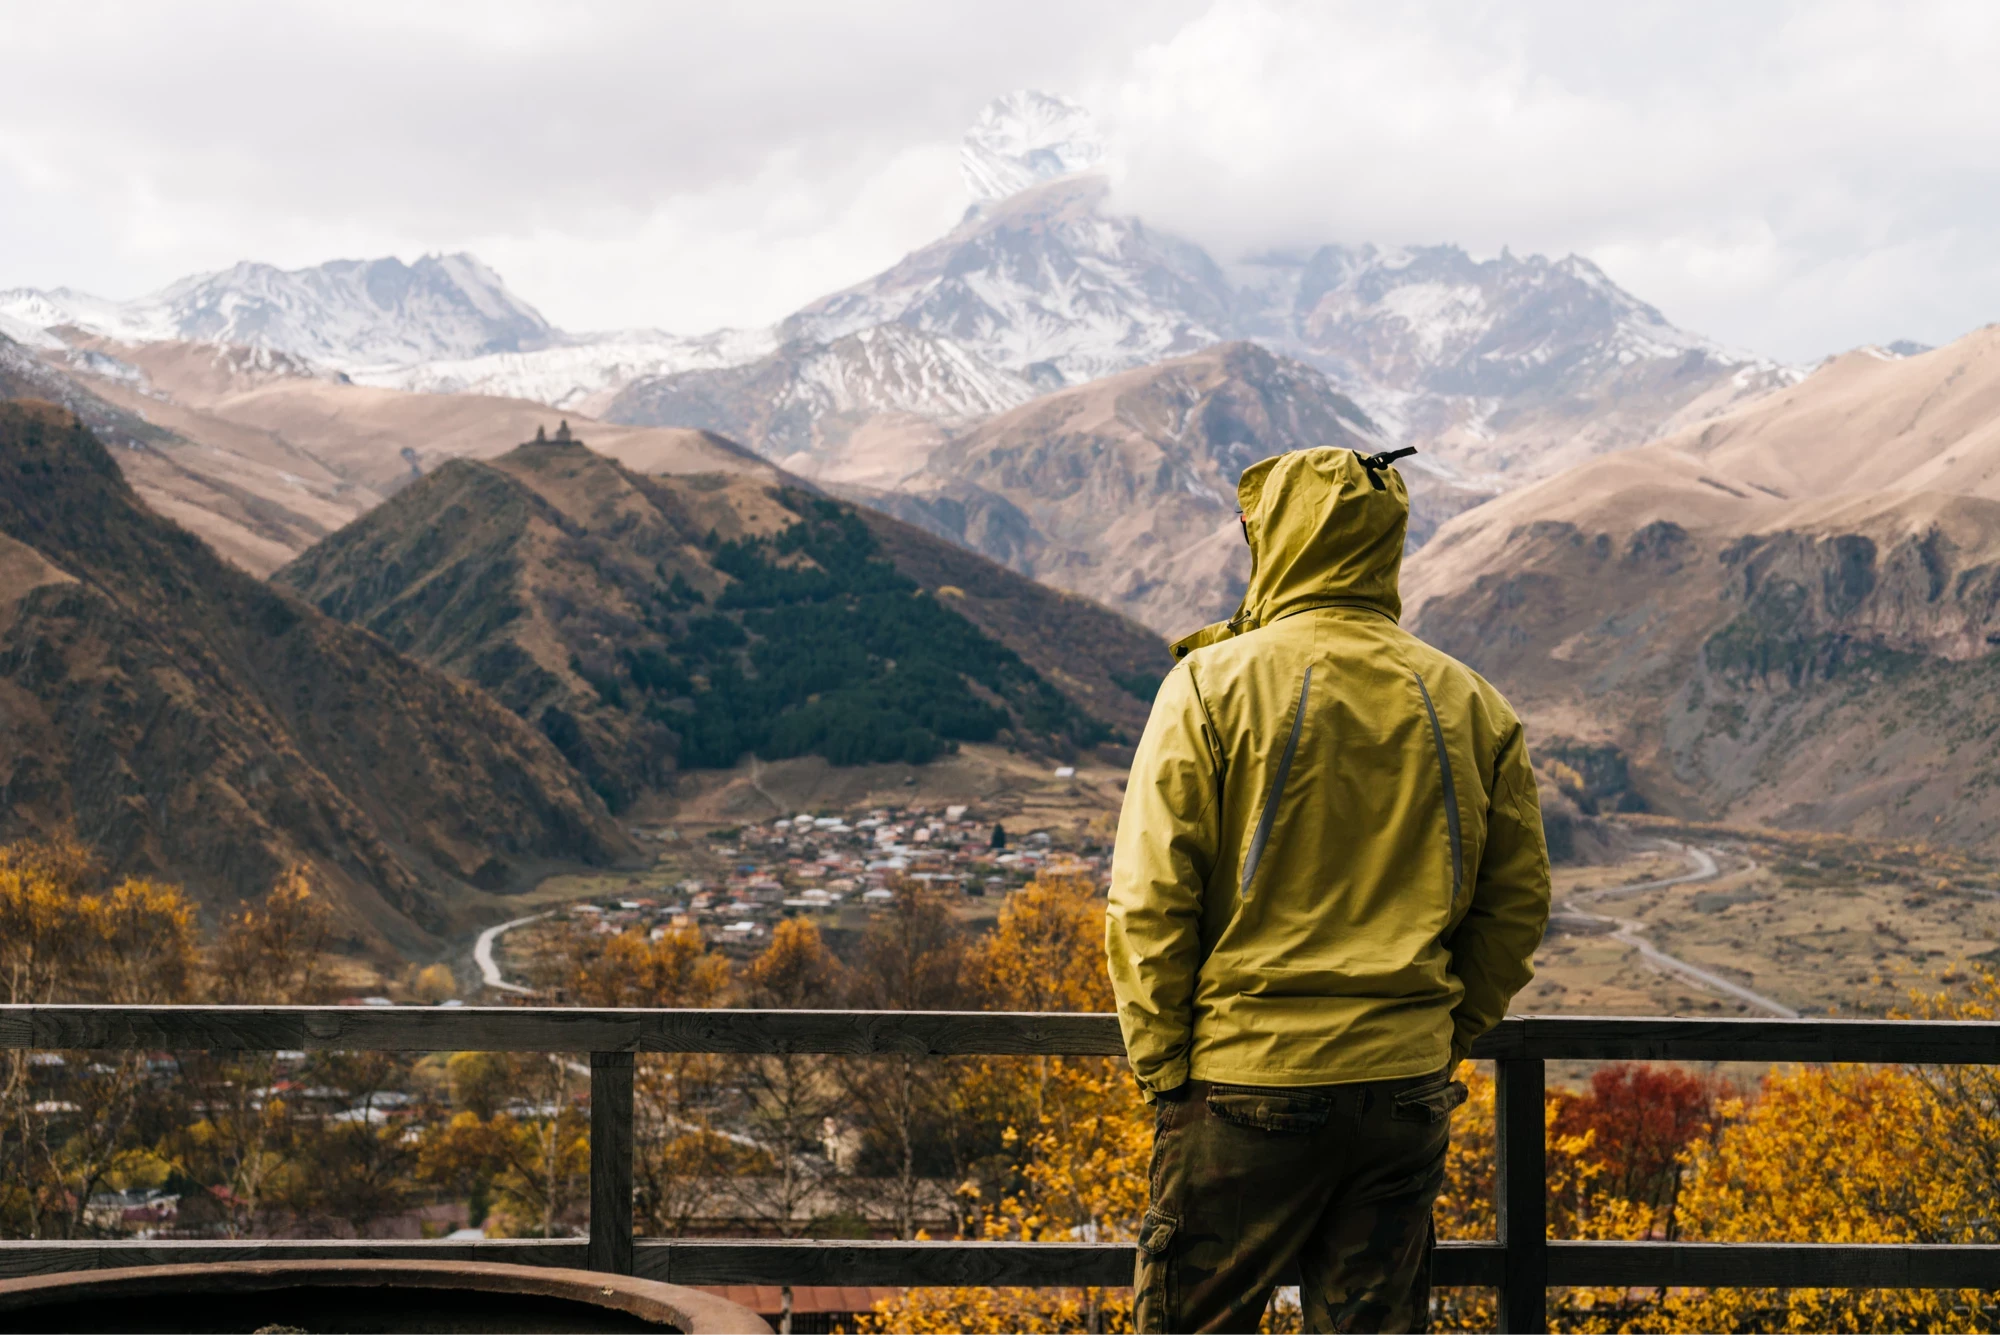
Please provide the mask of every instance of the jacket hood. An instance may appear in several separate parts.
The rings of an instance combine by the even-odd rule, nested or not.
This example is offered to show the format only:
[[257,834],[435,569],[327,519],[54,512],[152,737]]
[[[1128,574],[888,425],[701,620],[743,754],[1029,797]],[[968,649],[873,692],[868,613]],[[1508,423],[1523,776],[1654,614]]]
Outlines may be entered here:
[[1172,646],[1175,657],[1311,607],[1337,605],[1366,607],[1396,621],[1400,616],[1399,576],[1408,520],[1408,492],[1394,467],[1378,468],[1379,490],[1352,449],[1324,447],[1282,454],[1257,463],[1244,472],[1237,488],[1252,555],[1252,574],[1237,613],[1230,621],[1205,628]]

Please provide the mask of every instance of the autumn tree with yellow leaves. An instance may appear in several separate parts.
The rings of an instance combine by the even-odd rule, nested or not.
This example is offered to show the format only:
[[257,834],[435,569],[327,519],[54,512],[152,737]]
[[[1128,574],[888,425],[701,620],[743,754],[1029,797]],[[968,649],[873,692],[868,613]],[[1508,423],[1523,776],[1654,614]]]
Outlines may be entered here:
[[[101,889],[102,871],[91,852],[71,835],[53,839],[0,846],[0,987],[9,1003],[87,1002],[152,1003],[187,1000],[197,961],[192,909],[174,887],[131,877]],[[152,1172],[155,1166],[134,1142],[134,1130],[150,1109],[143,1054],[42,1053],[7,1049],[0,1084],[0,1231],[13,1236],[71,1238],[88,1235],[84,1212],[90,1195],[129,1172]]]
[[[685,1233],[696,1217],[708,1211],[726,1180],[764,1165],[766,1156],[716,1131],[711,1123],[712,1106],[728,1066],[715,1054],[640,1054],[635,1068],[635,1226],[648,1235]],[[650,933],[635,929],[603,933],[576,921],[563,921],[540,936],[530,969],[543,992],[569,1004],[610,1007],[714,1007],[730,1001],[734,982],[728,959],[708,947],[698,927],[683,926]],[[454,1171],[471,1176],[496,1205],[495,1228],[518,1229],[532,1202],[540,1202],[546,1228],[579,1205],[588,1144],[574,1137],[582,1115],[573,1092],[545,1064],[533,1067],[542,1091],[538,1116],[518,1118],[492,1113],[477,1133],[463,1111],[454,1118],[452,1134],[460,1147]],[[525,1156],[514,1142],[535,1136],[539,1157]],[[522,1183],[539,1173],[532,1197],[523,1194]],[[491,1153],[483,1163],[470,1151],[483,1144]],[[549,1203],[559,1197],[568,1203],[562,1210]]]
[[[1119,1241],[1133,1238],[1144,1208],[1153,1121],[1122,1061],[1103,1058],[959,1058],[951,1092],[967,1119],[999,1124],[1007,1164],[1003,1188],[993,1200],[975,1199],[967,1234],[983,1239],[1039,1241]],[[993,931],[971,947],[965,969],[985,1007],[1001,1010],[1106,1011],[1113,1005],[1102,959],[1103,902],[1096,886],[1084,878],[1045,877],[1008,897]],[[1132,1328],[1129,1289],[998,1288],[911,1289],[866,1317],[864,1329],[882,1332],[1120,1331]]]

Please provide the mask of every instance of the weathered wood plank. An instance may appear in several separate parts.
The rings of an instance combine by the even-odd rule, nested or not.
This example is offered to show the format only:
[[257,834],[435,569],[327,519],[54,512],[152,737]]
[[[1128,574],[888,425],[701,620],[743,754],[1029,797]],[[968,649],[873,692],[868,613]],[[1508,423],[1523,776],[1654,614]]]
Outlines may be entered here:
[[1547,1246],[1545,1096],[1545,1063],[1539,1059],[1513,1058],[1498,1063],[1496,1085],[1496,1216],[1498,1237],[1504,1256],[1498,1329],[1508,1332],[1546,1332]]
[[[1004,1285],[1008,1286],[1129,1285],[1133,1273],[1132,1249],[1122,1244],[907,1242],[799,1240],[639,1240],[634,1245],[634,1273],[641,1277],[686,1284]],[[588,1246],[582,1239],[464,1242],[352,1241],[0,1242],[0,1278],[126,1266],[249,1260],[375,1259],[422,1258],[583,1267]],[[1495,1243],[1447,1243],[1439,1246],[1433,1282],[1445,1286],[1498,1283],[1503,1254]]]
[[[806,1284],[980,1286],[1128,1286],[1132,1280],[1134,1256],[1130,1244],[971,1242],[948,1243],[796,1241],[641,1240],[636,1264],[642,1276],[690,1285],[739,1284]],[[1496,1243],[1443,1243],[1436,1253],[1433,1282],[1441,1286],[1495,1285],[1501,1276],[1502,1251]]]
[[1115,1016],[1097,1014],[942,1012],[794,1011],[469,1007],[0,1006],[0,1048],[212,1050],[344,1049],[362,1051],[629,1051],[739,1053],[1079,1055],[1123,1055]]
[[632,1274],[634,1262],[633,1211],[634,1167],[634,1056],[628,1052],[598,1052],[591,1055],[590,1203],[587,1269],[618,1274]]
[[[1131,1278],[1131,1249],[1119,1244],[900,1242],[640,1239],[635,1243],[635,1272],[644,1277],[694,1284],[761,1283],[1123,1285]],[[2000,1288],[2000,1245],[1879,1245],[1558,1242],[1548,1244],[1548,1281],[1552,1286],[1825,1287]],[[269,1259],[381,1259],[420,1257],[582,1267],[588,1247],[583,1239],[498,1239],[476,1242],[266,1240],[0,1243],[0,1278],[122,1266]],[[1438,1248],[1434,1281],[1442,1286],[1499,1285],[1504,1278],[1502,1249],[1496,1243],[1444,1243]]]
[[1549,1284],[1556,1286],[1816,1287],[1841,1288],[2000,1288],[2000,1245],[1974,1245],[1557,1242],[1549,1245]]
[[[610,1009],[530,1007],[192,1007],[0,1006],[0,1048],[278,1049],[717,1052],[726,1053],[1121,1055],[1116,1017],[1104,1014]],[[1474,1046],[1480,1058],[2000,1063],[2000,1022],[1811,1020],[1527,1016],[1508,1018]]]
[[1130,1285],[1133,1271],[1133,1249],[1128,1245],[1104,1244],[972,1242],[943,1243],[810,1240],[702,1241],[642,1241],[635,1264],[639,1275],[686,1285],[763,1284],[883,1286],[896,1285],[985,1286]]
[[[1545,1059],[1688,1060],[2000,1064],[2000,1021],[1898,1021],[1827,1019],[1705,1019],[1560,1016],[1523,1016],[1504,1021],[1495,1048],[1517,1044],[1522,1054]],[[1476,1055],[1489,1055],[1488,1043],[1475,1048]]]
[[[1114,1244],[700,1240],[639,1239],[635,1245],[635,1272],[644,1277],[694,1284],[757,1283],[1124,1285],[1131,1279],[1130,1247]],[[1548,1282],[1553,1286],[2000,1288],[2000,1245],[1922,1245],[1722,1244],[1555,1241],[1548,1245]],[[0,1243],[0,1278],[124,1266],[252,1260],[432,1258],[583,1267],[588,1244],[582,1239],[499,1239],[476,1242],[267,1240]],[[1439,1245],[1433,1274],[1439,1286],[1498,1285],[1504,1279],[1504,1254],[1498,1243],[1447,1243]]]

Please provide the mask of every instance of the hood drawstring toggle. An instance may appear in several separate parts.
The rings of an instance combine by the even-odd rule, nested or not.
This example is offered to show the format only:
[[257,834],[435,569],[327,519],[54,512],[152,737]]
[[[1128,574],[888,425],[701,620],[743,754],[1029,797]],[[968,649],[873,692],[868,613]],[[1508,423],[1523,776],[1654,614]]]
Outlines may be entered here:
[[1379,471],[1390,467],[1396,460],[1419,453],[1416,447],[1406,447],[1391,451],[1385,451],[1370,455],[1357,455],[1357,460],[1366,472],[1375,491],[1386,490],[1386,486],[1379,475]]

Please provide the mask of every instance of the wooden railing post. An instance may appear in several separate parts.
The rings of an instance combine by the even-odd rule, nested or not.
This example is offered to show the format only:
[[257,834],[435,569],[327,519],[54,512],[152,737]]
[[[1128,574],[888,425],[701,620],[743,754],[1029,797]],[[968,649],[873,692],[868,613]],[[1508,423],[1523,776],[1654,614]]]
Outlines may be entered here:
[[1497,1061],[1496,1094],[1496,1207],[1498,1240],[1505,1249],[1504,1278],[1499,1297],[1499,1329],[1504,1332],[1545,1332],[1547,1328],[1546,1294],[1548,1274],[1546,1193],[1545,1066],[1542,1059],[1504,1058]]
[[592,1052],[591,1057],[590,1211],[587,1262],[588,1269],[629,1275],[634,1272],[633,1210],[634,1176],[634,1055],[629,1052]]

